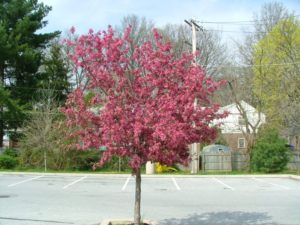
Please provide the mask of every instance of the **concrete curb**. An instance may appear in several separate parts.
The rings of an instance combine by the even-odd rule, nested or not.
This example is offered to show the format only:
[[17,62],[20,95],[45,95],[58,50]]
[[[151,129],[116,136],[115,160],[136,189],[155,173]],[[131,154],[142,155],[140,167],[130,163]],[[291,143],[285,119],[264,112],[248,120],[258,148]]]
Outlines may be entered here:
[[291,175],[289,178],[297,180],[300,180],[300,176],[298,175]]
[[[178,174],[170,175],[161,175],[157,174],[153,175],[144,175],[143,173],[142,178],[209,178],[213,177],[218,178],[250,178],[254,177],[269,178],[291,178],[295,179],[300,180],[300,175],[282,174],[261,174],[263,175],[257,174],[233,175],[176,175]],[[5,175],[37,175],[42,176],[40,175],[53,176],[65,176],[76,177],[80,176],[95,177],[112,177],[119,178],[117,177],[125,178],[129,178],[127,177],[132,175],[130,174],[102,174],[80,173],[47,173],[41,172],[12,172],[0,171],[0,174]]]
[[[132,219],[106,219],[102,221],[100,225],[117,225],[122,224],[122,225],[124,224],[125,225],[134,223]],[[143,220],[143,222],[151,225],[160,225],[157,222],[149,220]]]
[[131,174],[100,174],[82,173],[57,173],[39,172],[12,172],[0,171],[0,174],[7,175],[39,175],[56,176],[65,176],[76,177],[81,176],[98,177],[127,177]]
[[263,175],[257,174],[249,174],[245,175],[142,175],[142,177],[147,178],[187,178],[209,178],[213,177],[218,178],[250,178],[254,177],[269,178],[290,178],[291,176],[298,177],[299,177],[300,180],[300,176],[287,174],[269,174],[271,175],[265,174],[261,174]]

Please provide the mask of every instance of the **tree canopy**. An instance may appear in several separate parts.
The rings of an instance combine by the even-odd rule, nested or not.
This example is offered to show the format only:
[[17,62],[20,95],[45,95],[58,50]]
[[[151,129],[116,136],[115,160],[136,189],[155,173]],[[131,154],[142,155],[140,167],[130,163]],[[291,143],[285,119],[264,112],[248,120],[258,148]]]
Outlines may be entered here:
[[58,39],[51,42],[51,45],[45,55],[44,59],[42,60],[42,64],[40,68],[40,78],[38,83],[38,87],[42,89],[48,89],[54,92],[54,98],[62,105],[63,105],[70,91],[71,87],[69,74],[70,70],[67,60],[67,57],[64,51],[63,46]]
[[[45,33],[38,33],[39,30],[46,26],[47,22],[43,20],[52,8],[47,6],[42,3],[39,3],[38,0],[1,0],[0,5],[0,86],[11,93],[4,96],[10,96],[11,100],[20,105],[27,105],[34,95],[40,78],[38,71],[43,57],[42,52],[52,38],[58,36],[59,32]],[[5,117],[1,116],[0,127],[0,147],[2,147],[2,141],[5,127],[4,125],[8,121],[4,121]],[[3,114],[4,109],[1,108],[0,113]]]
[[[81,36],[76,43],[69,42],[75,50],[74,55],[71,56],[78,67],[82,67],[90,81],[88,88],[84,91],[79,87],[68,99],[65,112],[71,123],[81,127],[79,133],[82,143],[81,147],[85,149],[93,147],[98,148],[103,145],[107,146],[104,160],[115,154],[119,156],[130,156],[132,168],[137,169],[148,160],[155,161],[170,165],[177,162],[183,163],[187,158],[187,145],[194,142],[209,140],[215,136],[215,129],[209,126],[209,122],[220,116],[217,112],[218,106],[210,103],[209,96],[220,86],[220,82],[215,82],[211,79],[206,77],[202,68],[191,64],[193,55],[184,55],[181,59],[176,59],[171,52],[171,46],[162,42],[160,34],[155,31],[155,45],[148,41],[141,45],[135,45],[133,54],[127,54],[132,41],[129,37],[130,28],[122,38],[115,37],[111,27],[107,32],[99,33],[91,32],[87,35]],[[86,101],[87,93],[93,93],[93,97]],[[194,99],[198,99],[199,106],[194,107]]]
[[300,125],[300,104],[299,100],[300,96],[300,69],[299,65],[300,57],[300,21],[292,17],[290,17],[279,22],[254,48],[254,59],[256,64],[262,66],[254,67],[254,93],[261,98],[264,113],[265,111],[269,121],[273,127],[282,128],[287,127],[292,128]]
[[[136,203],[135,224],[140,224],[139,204],[140,200],[140,169],[147,161],[158,162],[162,164],[171,165],[175,163],[186,163],[189,156],[188,145],[197,142],[208,142],[215,138],[217,130],[209,125],[212,120],[222,117],[218,112],[219,106],[210,102],[210,96],[223,82],[216,82],[206,76],[201,66],[193,64],[193,55],[184,54],[180,59],[174,56],[171,45],[162,41],[162,36],[154,30],[154,41],[146,41],[142,43],[134,43],[130,37],[131,30],[129,26],[122,37],[118,37],[110,27],[107,31],[95,33],[91,30],[89,34],[79,37],[76,42],[69,41],[68,45],[73,47],[75,53],[70,56],[76,65],[84,70],[89,82],[87,88],[80,87],[73,92],[67,101],[64,111],[68,120],[68,124],[77,127],[76,131],[73,135],[79,137],[78,147],[82,149],[99,148],[104,145],[107,149],[102,156],[101,163],[110,160],[112,156],[128,157],[130,165],[136,177]],[[196,107],[194,103],[196,98],[198,102]]]

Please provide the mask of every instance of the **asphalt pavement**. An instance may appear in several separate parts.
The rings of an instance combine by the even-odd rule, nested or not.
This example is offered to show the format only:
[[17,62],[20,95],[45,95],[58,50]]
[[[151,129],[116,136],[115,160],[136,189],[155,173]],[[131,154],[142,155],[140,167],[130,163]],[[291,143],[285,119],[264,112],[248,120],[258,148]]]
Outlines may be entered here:
[[[142,176],[142,218],[154,220],[164,225],[300,225],[300,180],[286,176],[174,176]],[[127,175],[101,175],[79,174],[38,174],[16,173],[0,173],[0,225],[57,225],[61,224],[90,225],[99,224],[103,219],[112,218],[129,218],[133,217],[134,191],[134,177]]]

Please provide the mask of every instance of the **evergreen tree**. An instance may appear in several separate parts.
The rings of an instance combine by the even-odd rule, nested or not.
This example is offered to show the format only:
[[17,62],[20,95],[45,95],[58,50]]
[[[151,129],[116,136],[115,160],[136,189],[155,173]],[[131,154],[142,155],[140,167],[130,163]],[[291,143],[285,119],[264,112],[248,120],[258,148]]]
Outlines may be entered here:
[[0,121],[2,121],[1,125],[3,130],[12,131],[16,130],[21,124],[24,117],[23,111],[21,107],[18,104],[18,102],[12,99],[8,90],[4,90],[4,89],[1,85],[0,88],[0,107],[1,111],[0,116]]
[[69,71],[69,67],[67,62],[67,58],[63,56],[65,56],[63,52],[62,46],[59,42],[59,39],[52,42],[50,47],[46,54],[42,64],[39,82],[38,86],[44,89],[51,89],[54,93],[55,99],[60,105],[64,103],[71,88],[70,80],[68,76]]
[[[1,87],[9,91],[11,100],[19,102],[17,103],[23,106],[27,105],[34,95],[37,87],[38,79],[38,70],[42,61],[42,51],[53,38],[58,36],[60,32],[45,33],[44,34],[36,32],[47,25],[47,21],[42,20],[49,12],[52,7],[46,6],[36,0],[0,0],[0,83]],[[4,111],[4,106],[1,106],[0,113],[0,147],[3,147],[3,138],[6,121],[4,121],[5,117],[3,115]]]

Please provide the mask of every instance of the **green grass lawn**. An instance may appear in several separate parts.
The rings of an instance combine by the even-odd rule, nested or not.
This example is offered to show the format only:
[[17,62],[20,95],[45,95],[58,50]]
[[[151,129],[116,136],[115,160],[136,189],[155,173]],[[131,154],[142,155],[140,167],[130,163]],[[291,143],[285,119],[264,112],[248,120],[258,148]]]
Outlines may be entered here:
[[[300,175],[297,171],[285,170],[284,171],[276,173],[270,173],[241,171],[217,171],[203,172],[201,171],[195,174],[191,174],[190,171],[182,171],[170,172],[156,173],[159,175],[252,175],[279,174],[283,174]],[[104,169],[94,171],[88,170],[53,170],[49,169],[45,172],[50,173],[80,173],[101,174],[131,174],[131,170],[123,171],[119,171]],[[28,169],[20,168],[17,168],[13,169],[0,169],[0,172],[31,172],[42,173],[46,171],[42,168],[32,168]],[[143,169],[141,174],[145,174],[145,170]]]

